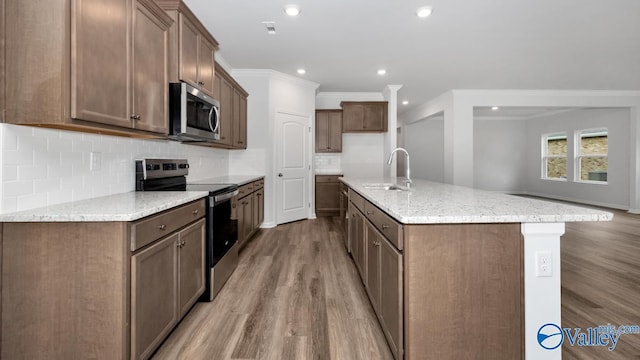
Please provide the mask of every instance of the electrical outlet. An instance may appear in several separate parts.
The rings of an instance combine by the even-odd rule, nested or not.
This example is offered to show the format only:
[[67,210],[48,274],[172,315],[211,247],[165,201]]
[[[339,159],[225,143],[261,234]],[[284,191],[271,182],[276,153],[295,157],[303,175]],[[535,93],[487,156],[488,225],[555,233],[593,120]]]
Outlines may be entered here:
[[91,152],[90,155],[90,170],[93,171],[97,171],[101,170],[101,167],[102,157],[100,152]]
[[552,260],[552,256],[551,252],[535,252],[536,262],[536,277],[551,277],[553,274]]

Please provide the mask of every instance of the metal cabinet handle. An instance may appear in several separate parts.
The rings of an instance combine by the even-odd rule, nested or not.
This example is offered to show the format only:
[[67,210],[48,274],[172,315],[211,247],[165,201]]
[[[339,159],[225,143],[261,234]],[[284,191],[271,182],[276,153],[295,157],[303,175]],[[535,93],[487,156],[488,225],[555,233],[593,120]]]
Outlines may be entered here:
[[367,211],[366,213],[367,215],[371,215],[375,213],[372,211]]
[[181,242],[181,245],[182,247],[186,245],[184,244],[186,244],[184,240]]
[[242,141],[238,141],[239,144],[244,144],[244,142]]
[[179,249],[181,247],[181,243],[179,240],[176,245]]
[[161,230],[165,230],[166,229],[166,225],[165,224],[161,224],[158,228]]
[[382,227],[383,230],[385,230],[391,227],[390,226],[390,225],[383,224]]
[[197,215],[199,211],[196,209],[197,210],[193,210],[192,214],[195,215]]
[[198,81],[198,84],[202,86],[204,86],[204,82],[200,81]]
[[283,177],[283,175],[284,174],[280,173],[279,172],[278,177]]
[[141,116],[137,114],[133,114],[129,117],[133,120],[140,120]]

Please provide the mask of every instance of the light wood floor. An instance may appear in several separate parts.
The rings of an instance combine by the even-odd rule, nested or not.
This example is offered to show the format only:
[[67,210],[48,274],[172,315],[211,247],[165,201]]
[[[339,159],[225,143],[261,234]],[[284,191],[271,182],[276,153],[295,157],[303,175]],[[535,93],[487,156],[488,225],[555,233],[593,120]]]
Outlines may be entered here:
[[339,225],[331,218],[319,218],[282,225],[273,229],[263,230],[241,252],[239,266],[213,303],[198,303],[158,350],[153,359],[343,359],[393,359],[353,263],[346,253]]
[[[640,215],[632,215],[622,211],[614,211],[614,222],[566,223],[566,234],[561,239],[562,327],[580,328],[584,329],[601,325],[640,325]],[[563,360],[640,359],[640,334],[621,336],[616,348],[612,351],[599,347],[586,347],[570,346],[566,339],[563,345]]]
[[[214,302],[197,304],[157,352],[155,359],[393,359],[352,262],[344,250],[340,229],[330,217],[282,225],[274,229],[264,230],[241,252],[239,267]],[[630,215],[622,211],[615,211],[614,222],[568,223],[562,241],[562,327],[584,328],[601,325],[640,325],[640,215]],[[563,347],[563,359],[640,359],[640,335],[622,335],[615,351],[594,347],[571,347],[566,341]]]

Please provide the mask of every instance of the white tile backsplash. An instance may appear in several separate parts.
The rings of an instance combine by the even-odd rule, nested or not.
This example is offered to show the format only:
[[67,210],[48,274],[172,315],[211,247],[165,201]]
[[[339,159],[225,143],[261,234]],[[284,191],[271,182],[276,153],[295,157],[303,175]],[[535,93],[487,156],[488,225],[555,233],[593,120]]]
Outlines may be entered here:
[[342,170],[341,163],[342,154],[316,153],[314,157],[314,161],[316,172],[317,170],[326,171],[334,171],[339,172]]
[[[135,190],[135,159],[148,158],[187,158],[191,164],[189,180],[193,180],[228,175],[229,163],[229,150],[182,144],[177,142],[162,140],[145,140],[5,124],[0,124],[0,177],[2,184],[0,191],[0,212],[4,213],[67,202],[131,191]],[[90,152],[101,152],[101,168],[98,172],[90,170]]]

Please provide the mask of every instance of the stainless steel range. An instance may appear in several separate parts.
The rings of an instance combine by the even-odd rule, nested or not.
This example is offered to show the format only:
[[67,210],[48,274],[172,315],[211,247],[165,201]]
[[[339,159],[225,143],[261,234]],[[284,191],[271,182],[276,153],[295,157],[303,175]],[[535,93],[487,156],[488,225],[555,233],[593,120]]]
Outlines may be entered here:
[[205,271],[206,277],[206,290],[200,300],[205,301],[212,301],[231,275],[237,266],[238,260],[238,225],[235,210],[235,202],[239,187],[235,184],[188,184],[186,179],[189,167],[187,160],[159,159],[136,160],[136,191],[208,191],[209,195],[207,198],[205,262],[208,271]]

